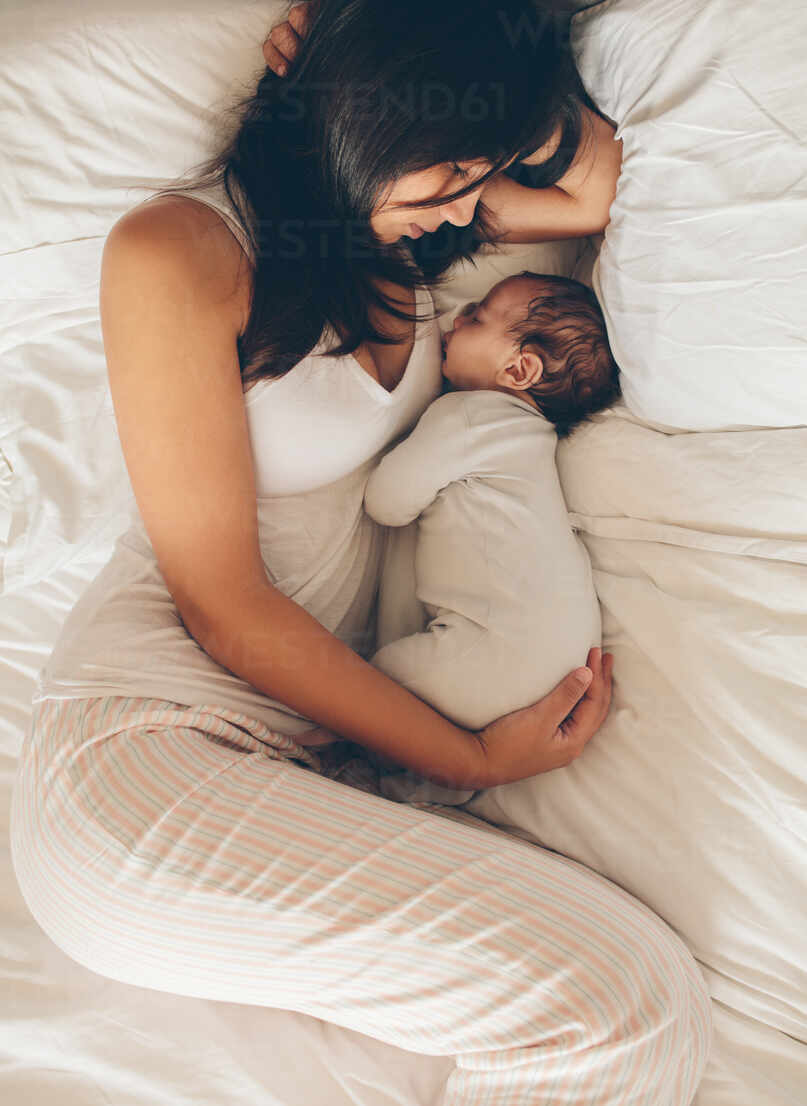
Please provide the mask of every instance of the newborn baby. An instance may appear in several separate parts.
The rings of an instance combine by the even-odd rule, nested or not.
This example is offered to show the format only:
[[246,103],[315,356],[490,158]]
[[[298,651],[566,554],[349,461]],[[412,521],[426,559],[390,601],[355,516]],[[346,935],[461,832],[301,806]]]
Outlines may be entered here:
[[[402,528],[418,518],[414,589],[429,619],[424,629],[384,645],[370,662],[459,725],[477,731],[503,715],[528,706],[552,690],[569,671],[585,664],[589,649],[601,643],[600,613],[587,552],[571,528],[554,460],[557,439],[619,397],[618,371],[608,344],[603,317],[594,294],[584,284],[564,278],[524,273],[499,282],[479,304],[468,304],[444,338],[444,376],[453,388],[429,405],[410,435],[385,455],[365,486],[365,510],[382,525]],[[381,793],[394,800],[461,804],[476,794],[438,786],[406,769],[381,777]],[[379,758],[382,769],[392,764]]]

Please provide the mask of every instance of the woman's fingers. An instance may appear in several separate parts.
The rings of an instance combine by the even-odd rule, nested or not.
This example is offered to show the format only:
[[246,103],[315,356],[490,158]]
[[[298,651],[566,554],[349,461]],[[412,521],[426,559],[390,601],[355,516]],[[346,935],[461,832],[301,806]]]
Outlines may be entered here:
[[307,1],[296,4],[290,11],[288,18],[289,23],[299,36],[304,37],[308,32],[310,21],[310,5]]
[[289,13],[287,20],[273,28],[263,45],[263,54],[268,67],[279,76],[287,75],[290,63],[296,58],[302,39],[309,29],[310,15],[309,4],[305,2],[294,6]]
[[546,707],[554,712],[560,723],[575,708],[590,686],[591,677],[584,668],[568,674],[556,687],[550,694],[551,698],[548,702],[544,700]]
[[284,58],[268,39],[263,43],[263,54],[267,67],[273,71],[278,76],[285,76],[288,70],[288,64]]
[[474,734],[478,741],[481,754],[476,780],[463,784],[468,787],[487,788],[567,766],[579,756],[606,716],[610,702],[610,689],[613,658],[597,649],[589,652],[587,669],[571,671],[547,696],[529,706],[501,717]]
[[267,65],[280,76],[285,76],[288,71],[289,64],[296,55],[300,40],[296,32],[287,22],[272,29],[263,46],[263,52]]
[[560,723],[559,730],[568,744],[572,758],[579,756],[587,743],[605,720],[610,706],[612,690],[613,655],[607,654],[603,655],[601,649],[592,649],[589,653],[587,663],[593,674],[591,683],[569,716]]
[[267,65],[280,76],[286,76],[290,64],[296,55],[295,39],[299,43],[298,36],[287,22],[272,29],[263,46],[263,52]]

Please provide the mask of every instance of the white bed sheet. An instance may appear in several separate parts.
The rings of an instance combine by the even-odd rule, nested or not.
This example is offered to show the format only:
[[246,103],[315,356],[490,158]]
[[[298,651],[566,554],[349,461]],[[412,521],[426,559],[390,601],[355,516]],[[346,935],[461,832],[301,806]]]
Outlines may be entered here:
[[[40,930],[21,899],[11,866],[7,830],[13,772],[29,717],[34,681],[71,606],[111,552],[111,543],[102,544],[29,588],[0,597],[0,807],[3,829],[0,853],[0,932],[3,936],[0,964],[0,1101],[31,1106],[125,1106],[188,1103],[209,1106],[438,1106],[452,1059],[410,1053],[361,1034],[298,1013],[185,998],[124,985],[91,973],[65,956]],[[713,1002],[715,1041],[711,1059],[694,1106],[805,1106],[807,1099],[807,1045],[718,1001]],[[653,857],[653,844],[639,840],[630,847],[634,862]],[[609,823],[599,822],[598,839]],[[615,648],[617,640],[605,638],[607,647]],[[611,738],[620,738],[618,721]]]
[[[604,645],[618,657],[616,698],[607,726],[577,765],[504,795],[487,793],[505,823],[521,790],[528,796],[513,821],[518,830],[571,853],[647,901],[680,932],[703,966],[715,995],[715,1048],[696,1106],[807,1106],[804,904],[805,853],[805,619],[807,615],[807,430],[773,430],[745,436],[669,434],[618,409],[565,444],[558,455],[564,491],[593,559],[606,614]],[[97,306],[98,267],[104,236],[119,214],[148,193],[126,193],[129,183],[160,185],[142,177],[158,132],[166,177],[199,157],[198,133],[221,70],[246,77],[260,65],[260,39],[281,4],[179,0],[171,27],[190,58],[166,74],[166,19],[156,1],[20,2],[0,10],[8,59],[3,105],[12,109],[14,159],[32,168],[23,191],[11,175],[0,182],[0,367],[0,546],[6,541],[4,593],[0,595],[0,804],[7,827],[13,769],[28,721],[34,681],[68,611],[107,557],[126,516],[131,491],[118,445],[105,376]],[[173,1103],[287,1106],[437,1106],[451,1060],[414,1054],[297,1013],[181,998],[107,981],[70,961],[39,931],[16,890],[5,834],[0,865],[1,1010],[0,1101],[41,1106]],[[578,255],[562,244],[543,268],[562,272]],[[191,109],[167,122],[159,113],[182,95]],[[107,145],[120,140],[123,160],[110,163]],[[456,299],[467,292],[467,274],[455,284]],[[492,282],[505,271],[499,260],[488,270]]]

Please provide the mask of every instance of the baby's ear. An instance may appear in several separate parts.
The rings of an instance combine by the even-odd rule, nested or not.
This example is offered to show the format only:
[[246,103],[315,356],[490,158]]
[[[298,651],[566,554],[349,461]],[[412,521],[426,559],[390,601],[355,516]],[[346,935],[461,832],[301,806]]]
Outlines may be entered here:
[[544,367],[542,358],[537,354],[527,348],[516,352],[510,363],[505,370],[508,378],[509,387],[527,388],[536,384],[542,376]]

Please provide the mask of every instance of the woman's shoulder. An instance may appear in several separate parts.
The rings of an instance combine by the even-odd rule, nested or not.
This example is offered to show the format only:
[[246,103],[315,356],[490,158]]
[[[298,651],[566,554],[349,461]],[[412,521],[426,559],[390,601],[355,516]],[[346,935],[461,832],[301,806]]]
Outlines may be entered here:
[[238,334],[243,333],[248,319],[252,286],[250,265],[246,264],[244,250],[218,212],[212,207],[185,195],[158,195],[147,200],[126,212],[113,227],[109,237],[123,240],[163,257],[170,257],[173,264],[186,273],[189,288],[199,288],[225,311],[234,311],[238,319]]
[[149,198],[126,211],[117,221],[113,229],[125,230],[138,235],[148,236],[152,241],[165,240],[180,243],[187,247],[199,244],[202,240],[211,236],[214,245],[225,238],[224,231],[226,227],[223,220],[212,207],[190,196],[181,194],[160,194]]

